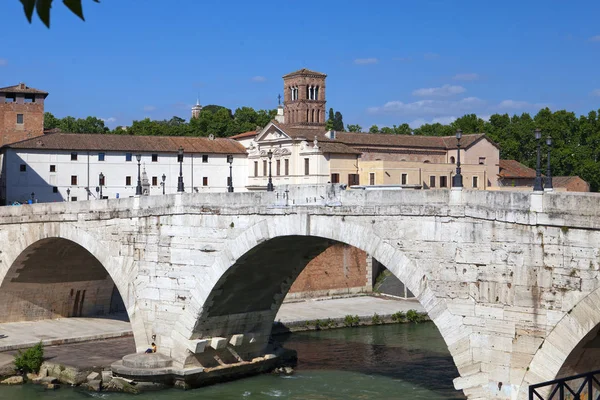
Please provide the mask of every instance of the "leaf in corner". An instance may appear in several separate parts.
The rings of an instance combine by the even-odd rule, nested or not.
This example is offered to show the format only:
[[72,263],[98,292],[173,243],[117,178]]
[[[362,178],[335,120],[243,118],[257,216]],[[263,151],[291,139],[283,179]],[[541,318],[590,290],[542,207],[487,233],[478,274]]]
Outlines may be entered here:
[[83,20],[85,21],[85,20],[82,7],[81,0],[63,0],[63,2],[72,12]]
[[23,5],[24,11],[25,14],[30,24],[32,22],[32,18],[33,12],[35,8],[35,0],[20,0]]
[[36,10],[39,17],[42,22],[49,28],[50,26],[50,11],[52,0],[37,0],[36,3]]

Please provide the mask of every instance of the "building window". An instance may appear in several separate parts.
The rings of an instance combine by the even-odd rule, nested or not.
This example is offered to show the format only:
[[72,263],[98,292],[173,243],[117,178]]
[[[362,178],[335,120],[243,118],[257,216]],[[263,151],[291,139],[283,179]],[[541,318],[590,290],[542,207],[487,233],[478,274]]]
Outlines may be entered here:
[[339,173],[332,173],[331,176],[331,182],[332,184],[336,184],[339,183]]
[[267,161],[265,160],[263,160],[263,176],[267,176]]
[[479,164],[481,165],[485,165],[486,158],[484,157],[479,157]]
[[17,124],[23,124],[24,122],[24,115],[22,114],[17,114]]
[[276,175],[279,176],[281,175],[281,160],[276,160]]
[[357,174],[349,174],[348,177],[348,185],[351,186],[355,185],[359,185],[359,175]]
[[369,184],[371,185],[375,185],[375,173],[370,173],[369,176]]
[[77,176],[71,176],[71,185],[73,186],[77,186],[78,183],[76,182],[78,181]]
[[105,161],[105,153],[101,152],[103,153],[98,153],[98,161]]
[[151,157],[152,162],[158,162],[158,154],[152,154]]
[[447,186],[447,176],[440,176],[440,187],[442,188],[446,188]]
[[208,163],[209,157],[208,155],[202,155],[202,162],[204,163]]
[[208,177],[204,177],[202,178],[203,186],[208,186]]
[[478,186],[478,178],[477,176],[473,176],[472,179],[472,186],[473,188],[477,188]]
[[255,161],[254,164],[254,177],[258,177],[258,161]]
[[58,189],[55,185],[52,189],[53,193],[58,193]]
[[79,199],[75,196],[71,196],[70,202],[71,200],[73,202],[78,200]]
[[450,162],[451,164],[455,164],[455,157],[453,156],[450,157]]
[[49,172],[56,172],[56,165],[50,165],[49,168]]
[[289,159],[285,159],[284,162],[284,172],[287,177],[289,174]]
[[430,185],[429,183],[430,188],[435,188],[436,186],[436,177],[434,176],[430,176]]
[[158,184],[158,178],[157,176],[153,176],[152,179],[152,184],[153,186],[157,186]]
[[20,164],[20,172],[26,172],[27,168],[26,164]]
[[125,161],[127,162],[131,162],[132,160],[132,153],[125,153]]
[[407,183],[407,174],[405,173],[404,172],[401,176],[401,183],[402,185],[406,185]]
[[131,186],[131,176],[126,176],[126,180],[125,185],[127,186]]
[[70,161],[76,161],[78,158],[78,153],[76,152],[72,152],[71,155],[70,159],[72,160]]
[[310,169],[309,158],[305,158],[304,161],[304,175],[309,175],[310,173]]

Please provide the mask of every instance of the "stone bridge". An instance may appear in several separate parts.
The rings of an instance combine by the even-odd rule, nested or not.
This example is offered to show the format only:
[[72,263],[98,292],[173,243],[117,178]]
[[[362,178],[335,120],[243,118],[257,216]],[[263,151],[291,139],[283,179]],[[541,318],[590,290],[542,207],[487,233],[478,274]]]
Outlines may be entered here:
[[205,194],[182,194],[84,202],[38,204],[0,208],[0,321],[101,314],[113,305],[115,285],[132,324],[137,350],[144,351],[153,340],[162,354],[171,358],[177,368],[198,369],[264,355],[273,320],[291,284],[309,261],[333,243],[342,242],[364,250],[388,268],[415,294],[443,336],[460,374],[453,383],[470,398],[524,398],[528,385],[591,367],[598,358],[598,332],[600,321],[600,197],[592,194],[430,190],[414,191],[341,190],[334,186],[282,188],[276,192]]

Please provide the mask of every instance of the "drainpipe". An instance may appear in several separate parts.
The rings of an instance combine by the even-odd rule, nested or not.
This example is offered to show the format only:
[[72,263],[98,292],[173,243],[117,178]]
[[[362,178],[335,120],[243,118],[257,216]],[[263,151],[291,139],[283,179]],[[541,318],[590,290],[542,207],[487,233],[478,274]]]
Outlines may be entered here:
[[90,198],[90,156],[89,150],[87,153],[87,187],[88,189],[86,190],[87,200],[91,199]]

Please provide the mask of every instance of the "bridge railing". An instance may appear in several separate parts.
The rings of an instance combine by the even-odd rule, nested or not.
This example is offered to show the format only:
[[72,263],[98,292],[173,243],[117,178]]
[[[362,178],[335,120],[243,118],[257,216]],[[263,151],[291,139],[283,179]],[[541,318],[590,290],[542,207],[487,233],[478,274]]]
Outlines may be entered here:
[[600,400],[600,370],[590,372],[558,379],[529,386],[529,400],[563,400],[567,399],[580,400]]

